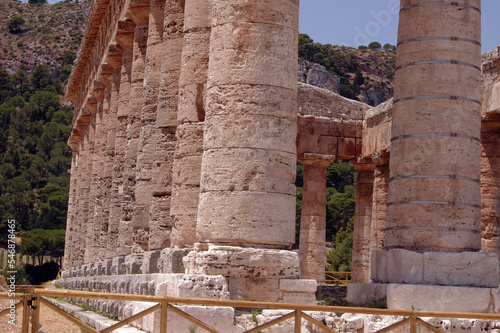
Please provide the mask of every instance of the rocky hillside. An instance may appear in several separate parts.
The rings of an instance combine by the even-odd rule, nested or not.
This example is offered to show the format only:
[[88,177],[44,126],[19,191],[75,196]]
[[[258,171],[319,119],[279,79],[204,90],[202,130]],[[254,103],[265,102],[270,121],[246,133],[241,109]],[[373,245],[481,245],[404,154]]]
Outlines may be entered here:
[[378,105],[392,97],[396,59],[395,46],[386,44],[384,47],[370,44],[371,48],[364,46],[357,49],[349,47],[326,45],[315,43],[307,34],[300,34],[299,39],[299,70],[298,77],[299,81],[320,87],[339,93],[347,98],[356,99],[372,106]]
[[[48,65],[53,72],[64,64],[63,57],[74,57],[81,42],[84,33],[86,17],[91,0],[65,0],[53,5],[47,4],[29,4],[14,0],[0,0],[0,68],[6,69],[11,74],[15,73],[21,66],[26,72],[30,72],[38,65]],[[21,23],[18,28],[8,24],[16,17],[22,18]]]

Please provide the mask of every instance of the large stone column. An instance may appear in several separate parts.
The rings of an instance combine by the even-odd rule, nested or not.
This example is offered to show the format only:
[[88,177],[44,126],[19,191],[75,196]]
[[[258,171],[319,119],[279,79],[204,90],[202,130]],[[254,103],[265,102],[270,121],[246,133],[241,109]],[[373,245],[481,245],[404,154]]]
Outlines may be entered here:
[[300,277],[303,279],[313,279],[319,282],[325,282],[325,274],[326,254],[325,250],[326,236],[326,193],[327,167],[335,157],[312,154],[305,154],[304,158],[301,162],[304,164],[302,207],[300,230],[299,256],[300,260]]
[[485,115],[482,125],[483,130],[481,135],[482,141],[481,187],[482,205],[482,245],[481,247],[483,252],[493,252],[500,256],[500,116],[498,113]]
[[109,117],[111,100],[111,83],[113,71],[109,64],[101,65],[101,74],[98,82],[102,87],[103,93],[98,100],[102,100],[97,112],[93,157],[92,176],[92,181],[89,194],[90,200],[87,229],[87,247],[85,257],[85,263],[91,263],[103,258],[98,257],[102,251],[100,241],[104,225],[108,222],[104,217],[104,211],[106,204],[106,179],[105,175],[106,153],[108,134]]
[[384,246],[386,222],[387,210],[387,203],[388,185],[390,176],[389,163],[389,152],[380,152],[372,156],[372,160],[375,164],[373,188],[372,219],[371,227],[370,248],[371,253],[376,250],[381,250],[385,248]]
[[372,221],[373,197],[374,175],[375,166],[371,160],[367,161],[362,160],[360,161],[351,161],[351,163],[358,171],[356,185],[356,199],[352,259],[351,267],[352,275],[351,279],[353,283],[365,283],[370,282],[370,252]]
[[[150,250],[158,250],[170,247],[170,243],[172,224],[170,214],[172,187],[172,167],[174,158],[176,121],[177,113],[179,76],[181,69],[181,60],[184,14],[184,1],[176,0],[168,0],[165,4],[165,8],[163,20],[163,37],[161,59],[160,88],[159,86],[155,137],[154,142],[154,173],[161,176],[155,177],[153,184],[153,195],[150,213],[151,217],[150,226]],[[163,260],[164,264],[171,260]]]
[[121,214],[124,174],[124,167],[126,163],[125,155],[127,144],[127,128],[129,104],[132,62],[133,50],[133,40],[135,25],[132,21],[119,21],[116,39],[122,49],[123,56],[122,57],[121,73],[116,124],[115,147],[113,165],[113,181],[111,191],[107,251],[107,258],[115,258],[118,254],[119,243],[118,237]]
[[124,255],[143,252],[147,250],[149,234],[149,221],[133,219],[135,207],[135,190],[137,159],[139,140],[141,125],[141,117],[143,101],[144,78],[146,51],[147,47],[149,14],[149,1],[131,1],[129,9],[125,15],[136,24],[134,31],[133,53],[129,101],[129,110],[127,120],[127,144],[125,156],[126,163],[124,172],[125,176],[123,184],[122,216],[119,227],[118,246],[118,255]]
[[481,85],[480,58],[481,27],[480,0],[467,1],[469,5],[429,4],[424,0],[416,1],[402,0],[400,17],[392,126],[391,153],[390,163],[391,177],[389,188],[387,226],[385,247],[390,248],[401,248],[419,251],[476,251],[480,249],[480,131]]
[[444,310],[442,299],[446,299],[447,311],[489,312],[488,300],[480,304],[472,299],[490,300],[490,296],[498,287],[498,257],[492,253],[479,253],[481,245],[480,186],[481,94],[480,49],[481,25],[480,0],[472,0],[465,2],[438,2],[402,0],[401,4],[394,97],[387,216],[384,245],[387,250],[375,251],[372,257],[372,281],[387,284],[387,307],[396,309],[421,308],[428,310]]
[[72,254],[75,250],[76,223],[76,217],[75,213],[77,210],[77,197],[78,169],[79,152],[78,148],[79,144],[73,147],[72,158],[70,177],[70,185],[69,196],[66,231],[65,238],[65,246],[63,262],[63,269],[68,269],[73,266],[72,261]]
[[171,243],[174,248],[191,248],[196,241],[196,226],[200,189],[200,179],[203,148],[203,129],[205,117],[205,102],[210,43],[212,1],[208,0],[186,0],[184,32],[179,89],[176,138],[177,142],[173,167],[171,214],[173,225]]
[[[201,171],[200,194],[196,231],[199,242],[184,260],[187,274],[225,275],[229,282],[230,298],[237,299],[300,302],[312,302],[314,297],[292,298],[280,288],[286,288],[283,279],[296,279],[300,276],[298,254],[289,250],[295,239],[295,189],[297,114],[297,50],[299,1],[295,0],[279,0],[271,2],[264,0],[214,0],[213,4],[203,152]],[[308,284],[295,280],[294,285],[298,290]],[[316,282],[308,280],[315,290]]]
[[162,56],[162,44],[164,17],[164,10],[165,0],[151,0],[150,3],[147,45],[145,64],[143,98],[140,134],[138,148],[135,185],[135,205],[132,220],[132,225],[143,225],[143,228],[148,230],[148,236],[147,243],[142,246],[145,251],[150,249],[149,242],[151,237],[155,237],[150,228],[151,223],[150,210],[153,197],[153,166],[155,159],[154,143],[155,136],[159,85],[160,83],[160,72]]

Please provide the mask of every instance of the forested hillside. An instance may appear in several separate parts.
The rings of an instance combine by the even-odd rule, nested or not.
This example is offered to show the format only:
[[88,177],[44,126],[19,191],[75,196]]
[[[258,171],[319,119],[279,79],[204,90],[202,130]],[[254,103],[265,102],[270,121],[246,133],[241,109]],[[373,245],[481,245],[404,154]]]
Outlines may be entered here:
[[51,78],[51,73],[46,65],[39,65],[29,76],[21,68],[13,75],[9,75],[5,69],[0,69],[0,201],[1,231],[5,232],[7,219],[16,219],[16,230],[28,230],[36,228],[55,229],[64,229],[65,225],[69,187],[69,178],[68,171],[71,161],[71,151],[66,142],[69,135],[72,110],[70,106],[61,106],[60,97],[62,90],[61,82],[56,78]]

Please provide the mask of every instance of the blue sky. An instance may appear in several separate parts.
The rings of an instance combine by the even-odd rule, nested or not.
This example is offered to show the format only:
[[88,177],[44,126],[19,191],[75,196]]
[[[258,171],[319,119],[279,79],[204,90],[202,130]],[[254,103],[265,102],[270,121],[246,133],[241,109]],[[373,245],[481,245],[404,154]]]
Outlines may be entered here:
[[[307,34],[317,42],[339,45],[345,45],[357,47],[361,44],[366,45],[373,41],[377,41],[383,44],[388,43],[396,45],[397,33],[399,0],[300,0],[300,32]],[[482,0],[482,51],[486,52],[495,49],[500,45],[500,35],[498,31],[498,17],[500,13],[500,0]]]
[[[300,0],[300,33],[306,33],[317,42],[357,47],[361,44],[366,45],[373,41],[377,41],[383,44],[388,43],[395,45],[397,40],[398,12],[399,0]],[[482,0],[482,51],[486,52],[494,49],[500,45],[500,34],[498,34],[498,17],[500,13],[500,0]],[[56,0],[49,0],[49,3],[59,2]]]

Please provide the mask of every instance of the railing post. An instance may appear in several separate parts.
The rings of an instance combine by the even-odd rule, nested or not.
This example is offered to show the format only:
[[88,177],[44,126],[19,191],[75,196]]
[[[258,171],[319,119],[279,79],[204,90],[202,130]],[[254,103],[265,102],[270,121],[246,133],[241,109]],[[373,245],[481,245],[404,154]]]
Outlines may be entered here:
[[29,327],[30,309],[28,306],[28,301],[30,297],[30,294],[25,292],[23,296],[23,307],[22,326],[22,333],[29,333]]
[[160,329],[160,333],[167,333],[167,317],[168,307],[169,305],[167,301],[162,301],[161,312]]
[[32,328],[31,332],[34,333],[38,333],[39,329],[39,323],[40,305],[38,291],[37,289],[34,289],[33,293],[32,302],[32,307],[33,311],[32,318]]
[[294,333],[300,333],[301,331],[301,321],[302,317],[301,315],[301,311],[300,309],[296,309],[295,312],[295,320],[294,329]]
[[417,317],[415,313],[414,311],[411,317],[410,324],[410,333],[417,333]]

